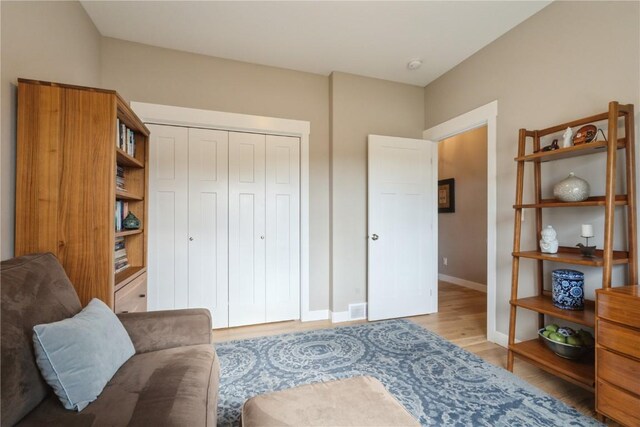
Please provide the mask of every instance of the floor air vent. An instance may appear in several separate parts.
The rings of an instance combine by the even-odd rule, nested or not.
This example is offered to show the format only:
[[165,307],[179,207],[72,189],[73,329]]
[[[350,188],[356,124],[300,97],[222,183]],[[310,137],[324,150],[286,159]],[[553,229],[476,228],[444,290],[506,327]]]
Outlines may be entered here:
[[366,317],[366,303],[360,303],[358,304],[349,304],[349,320],[354,320],[365,319]]

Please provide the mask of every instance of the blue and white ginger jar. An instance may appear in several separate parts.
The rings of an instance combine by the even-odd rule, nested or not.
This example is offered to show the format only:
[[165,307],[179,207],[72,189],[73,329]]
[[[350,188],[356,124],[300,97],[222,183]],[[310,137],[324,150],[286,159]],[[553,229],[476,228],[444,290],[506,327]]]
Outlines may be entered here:
[[554,305],[559,308],[569,310],[584,310],[584,273],[575,270],[565,269],[552,270],[552,300]]

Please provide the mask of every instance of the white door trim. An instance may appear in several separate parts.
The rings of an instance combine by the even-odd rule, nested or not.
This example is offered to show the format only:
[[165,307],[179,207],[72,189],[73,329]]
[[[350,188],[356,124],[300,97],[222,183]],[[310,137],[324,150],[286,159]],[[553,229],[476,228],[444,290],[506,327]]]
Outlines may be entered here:
[[254,132],[275,135],[295,136],[300,138],[300,281],[301,285],[300,296],[300,317],[302,321],[318,320],[318,315],[309,311],[309,287],[309,146],[310,122],[251,115],[204,110],[139,102],[131,102],[130,106],[144,123],[214,129],[231,131]]
[[487,125],[487,162],[487,250],[487,339],[492,342],[501,343],[496,328],[497,246],[497,169],[496,161],[497,153],[497,129],[498,101],[496,100],[470,111],[424,131],[423,138],[435,141],[439,141],[478,127]]

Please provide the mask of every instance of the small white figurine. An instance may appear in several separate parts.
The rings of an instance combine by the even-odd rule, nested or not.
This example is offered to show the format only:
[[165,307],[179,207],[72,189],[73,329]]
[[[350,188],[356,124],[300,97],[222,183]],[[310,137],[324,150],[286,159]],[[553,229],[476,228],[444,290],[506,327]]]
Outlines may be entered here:
[[564,138],[563,143],[563,148],[567,148],[572,146],[572,138],[573,134],[571,129],[569,126],[565,132],[564,131],[563,138]]
[[558,252],[558,246],[559,246],[557,238],[557,234],[553,227],[549,225],[544,229],[542,230],[541,235],[542,239],[540,241],[540,248],[543,253],[550,253],[554,254]]

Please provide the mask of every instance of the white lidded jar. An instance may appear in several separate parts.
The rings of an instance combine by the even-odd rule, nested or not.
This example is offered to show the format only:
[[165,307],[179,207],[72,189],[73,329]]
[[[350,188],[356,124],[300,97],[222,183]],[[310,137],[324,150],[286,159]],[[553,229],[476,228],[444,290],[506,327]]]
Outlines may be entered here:
[[554,197],[564,202],[577,202],[586,200],[590,194],[590,188],[589,183],[585,180],[576,176],[572,171],[568,177],[556,184],[553,189]]

